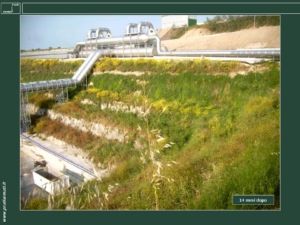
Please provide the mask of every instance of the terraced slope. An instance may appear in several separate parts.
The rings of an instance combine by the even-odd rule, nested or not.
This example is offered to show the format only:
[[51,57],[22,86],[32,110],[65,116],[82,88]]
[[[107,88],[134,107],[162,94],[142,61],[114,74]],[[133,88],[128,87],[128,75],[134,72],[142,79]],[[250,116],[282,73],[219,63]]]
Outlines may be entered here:
[[[48,108],[48,116],[34,117],[32,132],[55,137],[84,150],[96,165],[113,168],[111,175],[101,181],[93,181],[64,194],[54,198],[51,206],[55,208],[98,209],[219,209],[242,208],[279,208],[279,71],[277,63],[267,63],[260,66],[261,70],[248,70],[247,74],[230,77],[229,73],[245,69],[246,65],[204,61],[167,61],[163,62],[105,59],[96,65],[94,71],[96,75],[90,77],[88,89],[70,90],[71,100],[62,104],[55,104],[49,93],[35,94],[29,97],[32,103],[43,108]],[[235,206],[231,204],[232,195],[237,193],[252,194],[275,194],[276,206]],[[48,199],[31,199],[23,207],[28,209],[39,208],[48,208]],[[143,71],[138,75],[130,75],[130,71]],[[119,71],[127,71],[126,76]]]

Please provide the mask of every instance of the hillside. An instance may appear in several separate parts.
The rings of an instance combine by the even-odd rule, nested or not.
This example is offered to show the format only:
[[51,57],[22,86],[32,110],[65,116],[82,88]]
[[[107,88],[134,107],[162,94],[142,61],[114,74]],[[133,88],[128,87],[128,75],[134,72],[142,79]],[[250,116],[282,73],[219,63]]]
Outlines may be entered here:
[[[280,77],[278,64],[274,62],[254,65],[251,71],[247,65],[236,62],[224,62],[204,60],[167,60],[157,61],[153,59],[122,60],[118,59],[105,58],[98,61],[95,66],[87,88],[81,87],[69,89],[69,101],[57,105],[48,93],[34,93],[29,96],[30,102],[39,107],[51,109],[51,113],[43,115],[32,115],[32,134],[56,138],[80,149],[86,153],[91,161],[100,168],[111,168],[112,172],[101,180],[93,180],[52,198],[32,198],[22,204],[22,209],[107,209],[111,210],[144,209],[156,210],[161,209],[275,209],[280,207],[279,198],[280,187],[279,174],[279,85]],[[35,60],[21,60],[21,80],[25,82],[70,76],[79,66],[78,62],[71,61]],[[275,194],[275,206],[242,206],[232,205],[232,194]],[[239,71],[248,71],[240,76]],[[228,75],[236,72],[234,78]]]
[[191,50],[210,49],[225,50],[245,48],[280,48],[280,26],[263,26],[258,28],[250,28],[232,32],[219,33],[215,34],[207,29],[203,28],[197,28],[191,29],[184,33],[180,38],[169,40],[163,40],[162,43],[163,46],[167,47],[168,50]]

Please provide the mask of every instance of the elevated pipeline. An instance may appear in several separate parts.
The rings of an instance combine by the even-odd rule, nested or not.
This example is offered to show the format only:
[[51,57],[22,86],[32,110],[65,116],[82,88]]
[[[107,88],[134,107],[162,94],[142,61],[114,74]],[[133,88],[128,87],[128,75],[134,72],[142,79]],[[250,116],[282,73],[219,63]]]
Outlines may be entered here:
[[[77,43],[75,49],[78,49],[78,45],[87,45],[85,46],[101,44],[103,46],[119,45],[119,48],[105,49],[93,51],[85,60],[84,62],[70,79],[65,79],[22,83],[20,89],[22,93],[25,92],[35,91],[64,88],[80,84],[86,77],[93,66],[100,56],[121,56],[125,57],[131,56],[131,57],[154,56],[167,56],[174,57],[172,56],[185,57],[225,57],[256,58],[279,58],[280,54],[280,48],[264,49],[248,49],[226,50],[209,50],[187,51],[163,51],[161,47],[161,42],[158,36],[154,35],[149,35],[141,34],[143,35],[127,36],[119,38],[112,38],[93,40],[89,40]],[[143,44],[150,42],[153,46],[152,48],[148,47],[140,48],[127,48],[135,44]]]

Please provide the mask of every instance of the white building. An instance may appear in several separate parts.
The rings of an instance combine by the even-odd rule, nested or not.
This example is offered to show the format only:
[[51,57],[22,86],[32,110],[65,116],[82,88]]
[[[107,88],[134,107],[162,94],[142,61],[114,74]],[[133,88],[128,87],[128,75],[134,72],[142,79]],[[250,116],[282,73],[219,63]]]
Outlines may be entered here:
[[166,15],[161,17],[161,23],[162,29],[171,28],[186,27],[190,26],[198,24],[197,23],[197,18],[196,16],[188,15]]

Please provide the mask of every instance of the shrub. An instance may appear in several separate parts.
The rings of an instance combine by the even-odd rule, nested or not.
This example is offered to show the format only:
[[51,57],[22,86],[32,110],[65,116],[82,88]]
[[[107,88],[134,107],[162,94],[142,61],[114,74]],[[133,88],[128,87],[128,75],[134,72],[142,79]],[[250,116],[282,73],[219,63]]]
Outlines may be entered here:
[[204,74],[210,73],[213,74],[224,74],[241,70],[247,68],[242,63],[236,62],[227,62],[213,61],[205,59],[187,60],[161,60],[147,59],[123,60],[112,58],[103,58],[97,62],[95,68],[94,72],[104,72],[116,70],[125,72],[132,71],[140,71],[150,73],[174,73],[178,74],[181,73]]
[[82,64],[82,60],[78,61],[66,62],[55,59],[46,59],[48,60],[40,59],[21,59],[21,71],[20,79],[21,77],[21,82],[28,82],[45,80],[58,79],[67,78],[72,76],[73,74],[79,67]]
[[216,33],[225,32],[230,32],[252,27],[254,26],[254,22],[255,20],[255,27],[268,26],[266,25],[272,26],[276,26],[280,25],[280,17],[278,16],[217,16],[215,17],[207,20],[204,25],[207,28],[211,31]]

